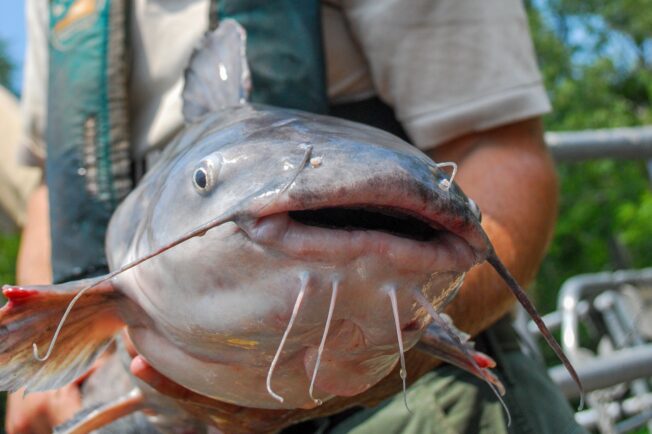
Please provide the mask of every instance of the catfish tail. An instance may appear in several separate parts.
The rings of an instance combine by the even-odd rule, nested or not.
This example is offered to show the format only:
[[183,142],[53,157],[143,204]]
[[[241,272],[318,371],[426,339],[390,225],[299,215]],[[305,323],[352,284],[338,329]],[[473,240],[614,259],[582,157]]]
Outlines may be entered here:
[[[2,291],[8,302],[0,309],[0,390],[14,391],[24,386],[29,391],[39,391],[57,388],[69,383],[85,373],[97,356],[101,354],[124,324],[117,313],[118,302],[123,296],[114,289],[110,282],[99,282],[92,280],[84,280],[61,285],[20,287],[5,285]],[[66,308],[79,292],[94,284],[98,284],[81,297],[72,311],[66,324],[61,330],[56,349],[47,360],[38,361],[33,353],[33,345],[47,348]]]
[[584,395],[584,389],[577,373],[559,345],[550,332],[532,303],[525,292],[497,256],[493,249],[487,259],[487,260],[506,283],[518,301],[528,313],[537,326],[545,340],[565,367],[577,385],[581,395],[580,409],[583,407]]

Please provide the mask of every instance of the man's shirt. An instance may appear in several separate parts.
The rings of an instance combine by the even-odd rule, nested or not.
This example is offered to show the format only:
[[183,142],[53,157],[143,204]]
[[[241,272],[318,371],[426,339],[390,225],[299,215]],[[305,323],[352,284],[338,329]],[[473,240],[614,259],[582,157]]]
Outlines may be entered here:
[[[330,103],[354,102],[376,95],[390,105],[414,144],[424,150],[460,136],[543,114],[551,109],[537,67],[522,0],[330,0],[322,2],[322,18]],[[160,149],[182,127],[181,98],[184,70],[193,49],[208,28],[209,0],[133,0],[130,21],[131,74],[129,88],[132,148],[136,158],[143,159],[152,149]],[[29,0],[26,5],[29,29],[23,105],[23,160],[40,161],[44,158],[44,140],[47,74],[48,0]]]

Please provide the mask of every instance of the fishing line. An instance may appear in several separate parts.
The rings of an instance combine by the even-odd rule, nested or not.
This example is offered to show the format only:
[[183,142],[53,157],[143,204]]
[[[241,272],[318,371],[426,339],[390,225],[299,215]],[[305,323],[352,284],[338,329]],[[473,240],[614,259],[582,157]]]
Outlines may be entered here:
[[317,405],[321,405],[323,402],[319,399],[315,399],[313,395],[314,384],[317,376],[317,374],[328,333],[332,317],[339,286],[339,278],[332,281],[332,291],[331,298],[324,331],[317,353],[316,363],[313,372],[311,382],[309,388],[309,396]]
[[309,281],[309,277],[308,273],[302,273],[301,278],[301,287],[294,306],[292,314],[275,355],[269,368],[266,380],[266,385],[268,393],[275,399],[282,403],[284,400],[281,396],[277,394],[272,390],[271,383],[273,372],[277,364],[284,346],[295,320],[298,315],[298,312]]
[[407,402],[406,384],[407,374],[401,330],[398,309],[395,287],[390,287],[387,293],[390,299],[393,313],[397,336],[400,355],[400,361],[401,367],[400,372],[400,376],[402,380],[404,404],[408,412],[412,413]]
[[[421,292],[417,288],[413,288],[412,293],[414,298],[428,313],[435,323],[441,327],[448,334],[450,338],[454,340],[462,350],[465,355],[474,368],[480,372],[482,372],[482,370],[468,350],[465,344],[460,339],[458,335],[453,331],[449,325],[436,311]],[[484,377],[482,378],[491,389],[501,404],[507,416],[507,427],[511,426],[511,414],[506,404],[496,386]]]

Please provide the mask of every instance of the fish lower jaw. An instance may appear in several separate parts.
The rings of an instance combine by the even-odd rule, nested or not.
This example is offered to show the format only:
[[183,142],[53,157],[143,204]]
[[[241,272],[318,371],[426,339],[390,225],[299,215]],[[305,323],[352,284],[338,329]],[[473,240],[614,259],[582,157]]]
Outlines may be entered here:
[[288,213],[280,213],[238,224],[253,242],[275,249],[289,256],[303,260],[338,263],[350,261],[363,256],[374,256],[389,263],[399,271],[444,271],[465,272],[477,262],[475,252],[463,239],[449,232],[441,231],[433,239],[426,241],[414,240],[375,230],[345,229],[333,229],[307,225],[293,220]]

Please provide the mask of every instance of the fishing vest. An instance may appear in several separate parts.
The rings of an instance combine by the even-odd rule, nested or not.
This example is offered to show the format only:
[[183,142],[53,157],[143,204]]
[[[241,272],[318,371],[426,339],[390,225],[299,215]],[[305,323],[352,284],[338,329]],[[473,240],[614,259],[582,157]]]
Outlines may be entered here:
[[[106,227],[115,208],[129,192],[134,184],[129,134],[129,111],[127,95],[129,0],[50,0],[48,100],[46,138],[47,147],[46,180],[49,190],[53,275],[55,283],[102,274],[108,270],[104,249]],[[322,113],[328,111],[321,34],[320,4],[318,0],[221,0],[210,3],[210,27],[215,27],[219,19],[234,18],[248,31],[247,47],[253,84],[252,101]],[[312,29],[312,34],[288,31],[292,28]]]
[[107,268],[104,252],[104,238],[108,221],[118,203],[125,197],[132,187],[130,147],[128,137],[128,113],[126,89],[126,24],[128,1],[52,0],[50,4],[48,101],[46,134],[47,158],[45,168],[45,177],[49,191],[53,278],[55,283],[105,273]]

